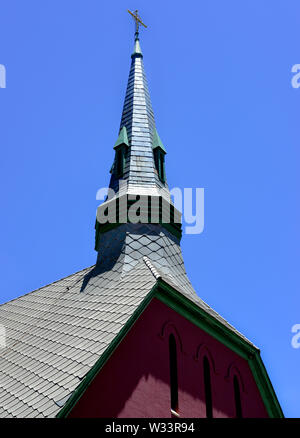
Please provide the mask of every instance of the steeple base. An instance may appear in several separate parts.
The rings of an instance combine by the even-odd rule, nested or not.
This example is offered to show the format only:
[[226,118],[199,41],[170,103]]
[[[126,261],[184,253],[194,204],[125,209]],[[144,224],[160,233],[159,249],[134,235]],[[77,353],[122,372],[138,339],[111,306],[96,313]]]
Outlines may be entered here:
[[187,276],[185,269],[180,246],[180,240],[167,230],[161,224],[132,224],[123,224],[118,227],[106,232],[100,234],[96,250],[98,251],[97,263],[97,270],[104,272],[113,270],[117,276],[122,277],[132,270],[145,255],[153,264],[165,277],[169,277],[172,282],[190,294],[196,294]]

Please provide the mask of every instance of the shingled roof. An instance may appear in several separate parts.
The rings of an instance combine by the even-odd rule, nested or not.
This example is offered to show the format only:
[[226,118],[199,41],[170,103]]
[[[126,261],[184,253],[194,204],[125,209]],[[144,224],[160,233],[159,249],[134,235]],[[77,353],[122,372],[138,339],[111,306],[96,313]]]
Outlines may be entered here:
[[[0,323],[6,328],[6,347],[0,349],[0,417],[51,417],[67,415],[79,395],[124,337],[133,323],[141,314],[149,302],[155,297],[170,305],[184,316],[192,315],[191,320],[220,340],[253,364],[255,375],[270,415],[279,416],[281,411],[256,347],[197,296],[186,274],[180,246],[181,234],[175,224],[153,223],[118,223],[103,227],[96,221],[96,241],[97,261],[95,265],[15,299],[0,306]],[[153,137],[158,138],[143,65],[143,57],[136,32],[129,78],[120,128],[122,136],[118,146],[125,143],[128,149],[123,178],[128,182],[126,196],[132,194],[149,194],[169,200],[170,194],[166,182],[159,179],[155,166],[152,147]],[[119,195],[119,179],[113,170],[110,185]]]
[[155,264],[142,255],[136,267],[122,277],[120,273],[121,264],[110,270],[99,273],[96,265],[85,269],[70,276],[43,287],[0,306],[0,321],[6,328],[6,348],[0,351],[0,417],[55,417],[73,392],[125,325],[147,296],[159,279],[162,279],[206,312],[210,314],[252,346],[250,342],[224,320],[198,297],[193,297],[176,283],[176,276],[163,276]]

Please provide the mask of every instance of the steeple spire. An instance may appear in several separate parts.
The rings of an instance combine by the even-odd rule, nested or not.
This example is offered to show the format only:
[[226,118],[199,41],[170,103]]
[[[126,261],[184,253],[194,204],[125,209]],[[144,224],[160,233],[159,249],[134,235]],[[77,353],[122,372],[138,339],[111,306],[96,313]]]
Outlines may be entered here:
[[139,40],[139,25],[144,25],[139,16],[128,11],[134,17],[136,26],[135,33],[134,49],[131,57],[131,64],[119,131],[114,145],[115,155],[114,161],[111,171],[110,189],[113,189],[114,197],[110,197],[98,207],[97,211],[95,248],[98,253],[97,269],[104,270],[114,269],[120,275],[124,275],[135,267],[136,263],[144,256],[148,257],[156,267],[167,275],[171,275],[173,280],[191,294],[195,293],[186,275],[180,248],[181,230],[181,214],[172,204],[166,179],[165,162],[166,150],[156,128],[143,62],[143,56]]
[[[162,196],[169,199],[170,197],[165,175],[160,171],[164,166],[157,166],[164,160],[165,152],[165,148],[160,155],[160,159],[156,158],[157,153],[153,141],[159,138],[156,130],[154,116],[147,83],[143,60],[143,56],[139,39],[139,26],[147,27],[142,21],[136,10],[134,14],[128,10],[135,21],[135,35],[134,48],[131,58],[131,64],[126,92],[121,119],[119,135],[125,127],[128,140],[129,146],[126,150],[125,146],[120,152],[116,151],[116,155],[112,169],[112,174],[110,183],[110,187],[117,193],[120,188],[120,180],[125,180],[127,184],[128,193],[135,194],[139,194],[141,189],[149,193],[155,190],[161,192]],[[119,160],[123,161],[123,172],[119,172],[120,167]]]

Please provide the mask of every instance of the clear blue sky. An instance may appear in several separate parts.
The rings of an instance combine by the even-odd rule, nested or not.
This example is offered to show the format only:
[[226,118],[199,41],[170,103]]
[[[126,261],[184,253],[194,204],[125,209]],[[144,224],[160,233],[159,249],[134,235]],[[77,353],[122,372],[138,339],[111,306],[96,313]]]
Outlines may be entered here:
[[299,136],[300,89],[291,88],[292,66],[300,62],[299,37],[300,5],[298,0],[276,1],[272,0],[159,1],[39,0],[0,0],[0,64],[6,65],[7,89],[0,89],[1,198],[0,247],[1,303],[93,264],[97,258],[93,248],[97,190],[108,184],[114,144],[117,136],[133,46],[133,22],[126,10],[138,9],[148,28],[140,35],[145,67],[158,130],[167,150],[167,176],[170,187],[203,187],[205,191],[205,229],[201,235],[184,235],[182,245],[188,274],[199,296],[203,299],[258,346],[285,415],[300,417],[300,349],[291,348],[291,327],[300,321],[299,274],[300,242],[299,221]]

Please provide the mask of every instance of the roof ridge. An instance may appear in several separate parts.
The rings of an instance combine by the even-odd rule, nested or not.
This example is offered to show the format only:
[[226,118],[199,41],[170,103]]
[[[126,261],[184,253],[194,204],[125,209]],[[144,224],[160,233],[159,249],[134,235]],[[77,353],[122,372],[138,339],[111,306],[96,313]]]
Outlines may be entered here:
[[148,257],[147,256],[143,256],[143,260],[146,265],[149,269],[155,278],[156,280],[163,277],[162,276],[162,275],[152,263]]
[[153,264],[147,256],[143,256],[143,260],[152,273],[156,280],[160,279],[176,290],[185,297],[211,315],[214,319],[219,320],[225,326],[227,325],[230,329],[236,333],[254,347],[259,350],[259,348],[254,344],[245,336],[237,329],[231,324],[221,315],[204,301],[200,298],[197,294],[193,297],[186,293],[182,287],[176,284],[172,280],[172,276],[170,279],[168,276],[161,273],[159,271]]

